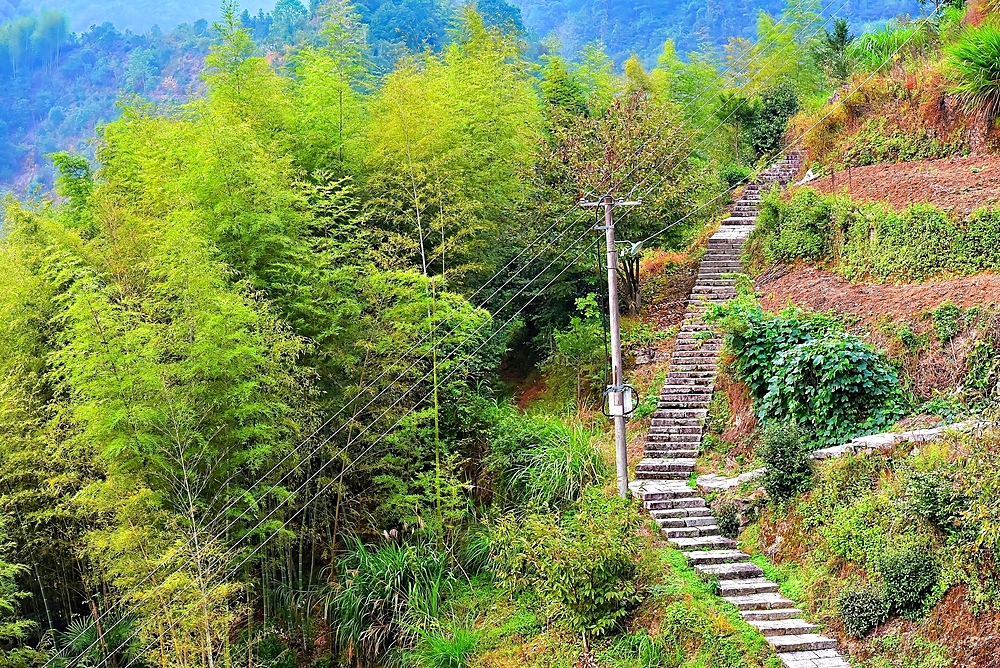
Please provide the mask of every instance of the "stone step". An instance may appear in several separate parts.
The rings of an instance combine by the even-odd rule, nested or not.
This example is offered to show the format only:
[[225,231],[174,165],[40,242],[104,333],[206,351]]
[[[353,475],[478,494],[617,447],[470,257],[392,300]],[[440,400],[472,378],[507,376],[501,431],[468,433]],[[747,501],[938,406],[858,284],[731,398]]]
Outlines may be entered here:
[[756,217],[736,217],[732,216],[722,221],[722,225],[755,225]]
[[671,395],[670,400],[662,400],[658,402],[658,407],[663,408],[679,407],[680,408],[697,408],[706,407],[710,404],[711,395]]
[[817,625],[800,618],[788,618],[780,620],[747,620],[750,624],[756,628],[766,637],[789,635],[811,634],[816,632],[819,628]]
[[782,609],[794,607],[794,603],[788,599],[776,593],[760,593],[756,594],[735,596],[723,596],[725,600],[741,610],[763,610]]
[[715,550],[713,551],[685,552],[684,555],[692,565],[701,565],[730,563],[748,560],[750,555],[738,550]]
[[650,442],[663,443],[672,443],[676,445],[682,445],[687,448],[696,447],[701,443],[701,433],[689,434],[682,434],[660,433],[656,431],[651,431],[648,435]]
[[629,483],[629,488],[636,497],[646,502],[657,502],[671,500],[698,498],[700,501],[700,497],[692,497],[693,490],[683,483],[644,482],[634,481]]
[[714,375],[717,371],[717,364],[711,363],[701,363],[697,364],[679,364],[670,366],[671,371],[685,372],[690,371],[703,371],[712,373]]
[[837,649],[837,643],[834,639],[818,634],[795,634],[789,635],[767,637],[767,641],[778,653],[795,652],[814,652],[820,650],[833,649]]
[[719,582],[719,589],[720,593],[723,597],[744,596],[755,594],[776,593],[780,592],[777,584],[765,578],[761,577],[759,578],[732,580],[724,580]]
[[695,527],[671,528],[666,528],[662,530],[663,535],[668,539],[690,538],[703,537],[711,537],[719,535],[717,526],[715,524]]
[[748,621],[784,620],[799,617],[803,614],[802,610],[792,607],[787,608],[782,608],[767,610],[749,610],[741,611],[741,615]]
[[711,510],[707,506],[700,508],[676,508],[652,510],[649,511],[650,515],[655,519],[677,518],[696,517],[711,517]]
[[685,458],[665,458],[661,459],[647,458],[642,460],[637,464],[636,469],[637,473],[646,472],[679,471],[689,472],[694,470],[696,460]]
[[636,474],[637,479],[652,481],[685,481],[690,480],[691,472],[679,471],[638,471]]
[[689,394],[694,395],[708,394],[709,395],[713,393],[714,389],[711,384],[684,384],[682,385],[668,385],[660,388],[660,395],[661,399],[668,399],[675,395],[685,395]]
[[667,385],[712,383],[716,375],[715,371],[671,371],[667,377]]
[[[731,287],[735,285],[735,278],[721,279],[699,279],[696,284],[696,287],[704,285],[706,286],[725,287]],[[681,331],[685,331],[683,327],[682,327]]]
[[678,549],[686,550],[703,549],[730,548],[735,546],[735,541],[724,537],[720,535],[711,535],[686,538],[678,538],[668,539],[668,542]]
[[655,428],[657,433],[666,434],[701,434],[703,429],[700,422],[696,422],[692,419],[693,424],[679,424],[675,421],[671,420],[664,420],[658,419],[653,421],[651,427]]
[[693,419],[704,420],[707,414],[707,409],[660,409],[655,411],[652,415],[654,419],[662,419],[666,420],[681,419]]
[[762,578],[764,574],[762,570],[754,564],[749,562],[736,562],[732,563],[694,565],[694,570],[698,573],[705,576],[718,578],[721,580],[744,580]]
[[[665,449],[658,449],[647,447],[644,452],[644,456],[650,458],[696,458],[698,454],[698,449],[683,449],[679,448]],[[658,446],[659,444],[654,444]]]
[[702,516],[700,517],[684,517],[662,518],[657,518],[656,521],[659,526],[664,529],[671,528],[700,527],[714,525],[715,521],[714,517],[708,516]]
[[[653,510],[687,508],[702,508],[707,506],[703,498],[687,496],[689,497],[680,497],[666,498],[655,500],[645,500],[649,509]],[[654,508],[648,504],[657,504]],[[689,489],[689,493],[694,490]]]
[[783,665],[787,668],[851,668],[851,664],[846,661],[834,648],[825,650],[800,652],[785,652],[778,655]]

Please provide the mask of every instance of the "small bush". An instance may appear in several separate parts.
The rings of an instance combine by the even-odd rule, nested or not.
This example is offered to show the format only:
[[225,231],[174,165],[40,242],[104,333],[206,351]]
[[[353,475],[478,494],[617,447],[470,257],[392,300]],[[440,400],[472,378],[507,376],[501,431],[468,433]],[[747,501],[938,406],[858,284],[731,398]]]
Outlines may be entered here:
[[936,588],[939,572],[939,567],[930,550],[925,547],[907,547],[887,554],[879,561],[878,570],[884,584],[885,599],[891,614],[905,616],[909,618],[918,617],[929,594]]
[[560,518],[550,513],[530,515],[524,519],[507,515],[496,527],[493,561],[497,579],[501,586],[512,594],[530,593],[538,597],[547,617],[557,620],[572,631],[600,635],[610,632],[641,599],[636,579],[638,568],[636,558],[641,548],[637,532],[641,520],[630,504],[616,496],[605,496],[602,490],[591,487],[579,507],[568,510]]
[[941,530],[951,534],[961,528],[961,519],[969,507],[969,499],[957,489],[955,484],[947,472],[939,470],[913,471],[907,480],[906,495],[907,506],[911,512],[928,520],[932,525]]
[[872,587],[844,592],[838,600],[838,608],[840,617],[846,631],[853,636],[859,638],[865,637],[877,626],[888,618],[889,611],[888,606],[881,592]]
[[730,189],[742,184],[751,174],[751,170],[735,163],[730,163],[721,168],[719,175],[721,181]]
[[809,486],[812,472],[812,462],[809,456],[810,450],[810,435],[795,423],[772,425],[765,429],[762,442],[758,449],[758,455],[765,465],[767,469],[762,479],[762,483],[771,500],[780,502],[791,498]]
[[932,319],[935,332],[941,344],[943,345],[951,341],[962,329],[962,321],[961,323],[962,310],[959,306],[953,303],[949,300],[944,302],[931,312]]
[[716,521],[720,533],[724,536],[731,538],[735,538],[739,535],[740,525],[739,510],[735,503],[729,502],[724,502],[712,511]]

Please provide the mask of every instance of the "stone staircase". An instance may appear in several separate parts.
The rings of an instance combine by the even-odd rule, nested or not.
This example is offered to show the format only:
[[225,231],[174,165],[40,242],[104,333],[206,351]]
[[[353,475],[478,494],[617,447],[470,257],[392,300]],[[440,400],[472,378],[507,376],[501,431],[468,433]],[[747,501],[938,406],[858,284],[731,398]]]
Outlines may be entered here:
[[805,620],[792,601],[781,595],[777,584],[765,578],[762,570],[743,552],[736,549],[736,542],[721,535],[708,505],[687,482],[693,474],[707,411],[712,395],[722,339],[700,319],[710,303],[725,302],[736,295],[732,274],[741,271],[740,255],[743,243],[753,227],[762,188],[790,183],[801,166],[802,157],[793,152],[760,175],[757,183],[747,186],[728,217],[709,241],[672,356],[670,369],[655,412],[643,459],[636,465],[636,479],[630,485],[671,544],[682,551],[697,573],[718,581],[719,595],[738,608],[745,620],[761,632],[788,668],[851,668],[837,650],[836,641],[818,633],[818,626]]

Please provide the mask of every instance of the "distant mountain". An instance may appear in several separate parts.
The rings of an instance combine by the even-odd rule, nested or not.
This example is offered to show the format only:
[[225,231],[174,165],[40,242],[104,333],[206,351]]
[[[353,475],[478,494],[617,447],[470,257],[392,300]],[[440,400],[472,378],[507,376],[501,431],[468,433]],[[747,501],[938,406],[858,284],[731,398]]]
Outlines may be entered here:
[[[22,15],[30,14],[41,8],[62,10],[69,16],[71,29],[77,32],[86,31],[90,26],[110,22],[120,31],[127,29],[139,33],[144,32],[156,25],[166,33],[182,23],[192,24],[198,19],[203,18],[211,22],[221,17],[221,0],[40,0],[0,0],[0,22]],[[238,0],[241,10],[245,9],[255,14],[260,10],[268,13],[275,7],[275,0]]]
[[[761,9],[777,16],[786,5],[785,0],[510,0],[521,9],[525,26],[540,38],[554,32],[568,54],[574,54],[586,43],[601,39],[615,61],[619,63],[634,52],[648,63],[655,62],[666,39],[673,39],[679,52],[685,53],[696,50],[706,42],[721,47],[731,37],[754,38],[756,33],[756,17]],[[920,9],[918,0],[823,0],[824,15],[848,16],[858,33],[863,25],[880,22],[902,15],[916,16]]]

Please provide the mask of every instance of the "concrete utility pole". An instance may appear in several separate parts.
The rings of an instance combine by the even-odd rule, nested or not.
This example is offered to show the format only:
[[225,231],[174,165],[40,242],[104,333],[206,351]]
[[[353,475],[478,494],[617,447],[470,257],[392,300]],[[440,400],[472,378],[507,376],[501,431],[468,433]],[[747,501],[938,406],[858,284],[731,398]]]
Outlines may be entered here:
[[[624,384],[620,329],[620,315],[618,299],[617,273],[618,267],[613,210],[614,206],[635,206],[641,204],[641,200],[637,201],[614,200],[609,194],[599,201],[593,202],[580,201],[580,205],[585,208],[597,208],[603,206],[605,215],[604,225],[594,228],[605,231],[607,250],[608,305],[611,348],[611,383],[605,393],[608,397],[609,407],[608,413],[614,420],[616,455],[616,469],[619,495],[626,499],[628,492],[627,465],[627,447],[625,423],[626,415],[631,413],[634,408],[631,404],[631,387]],[[627,392],[629,401],[625,402]]]

